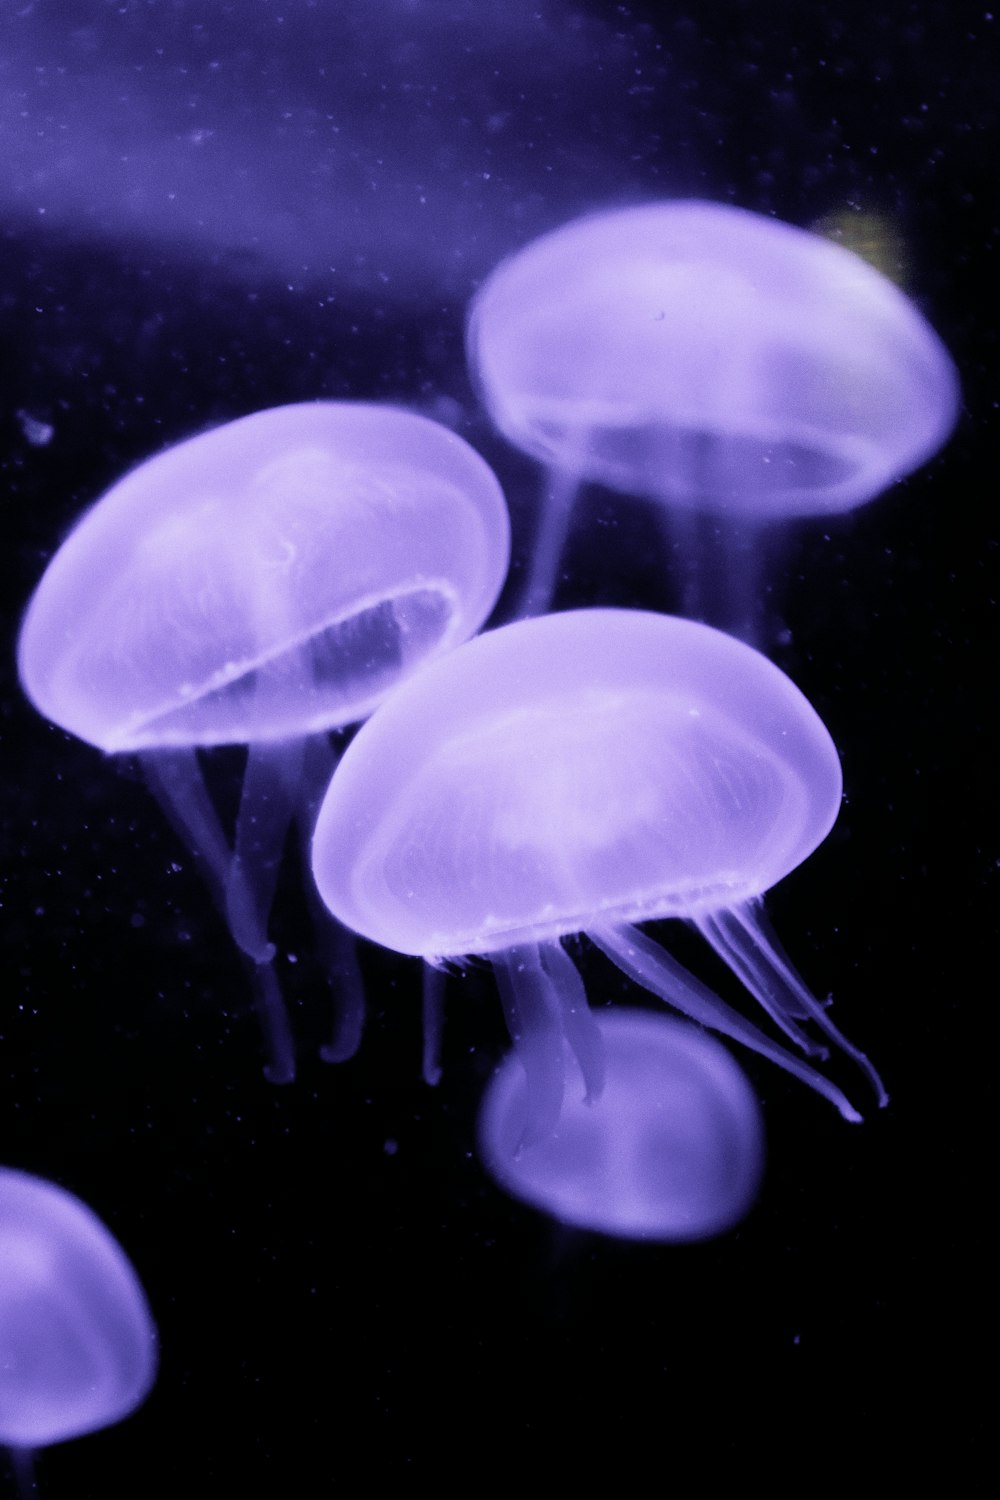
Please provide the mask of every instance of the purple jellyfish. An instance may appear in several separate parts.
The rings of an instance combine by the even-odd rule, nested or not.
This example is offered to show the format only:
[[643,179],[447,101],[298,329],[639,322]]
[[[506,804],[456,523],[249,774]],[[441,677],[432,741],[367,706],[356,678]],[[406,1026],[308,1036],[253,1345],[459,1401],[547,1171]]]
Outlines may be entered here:
[[757,1100],[745,1076],[721,1044],[688,1023],[632,1009],[616,1009],[595,1016],[604,1047],[606,1078],[600,1097],[590,1101],[571,1050],[564,1047],[566,1076],[581,1085],[568,1093],[553,1133],[523,1149],[521,1143],[528,1115],[525,1073],[515,1052],[502,1063],[484,1094],[478,1121],[479,1153],[492,1177],[510,1193],[567,1224],[621,1238],[679,1242],[706,1239],[735,1225],[749,1210],[757,1194],[763,1163],[763,1125]]
[[[825,237],[715,202],[675,201],[607,212],[570,223],[528,245],[496,268],[471,305],[468,330],[469,363],[491,417],[507,439],[545,464],[549,472],[546,503],[523,596],[523,614],[541,613],[551,600],[576,490],[585,481],[657,502],[683,543],[714,536],[723,555],[699,560],[698,548],[687,548],[691,580],[684,613],[711,617],[714,623],[752,618],[758,606],[753,558],[765,522],[841,512],[869,500],[931,457],[949,436],[958,412],[958,384],[950,356],[912,302],[867,262]],[[711,599],[720,560],[728,564],[727,599]]]
[[836,1086],[779,1046],[695,979],[634,924],[679,916],[698,929],[789,1037],[808,1053],[826,1055],[799,1024],[809,1020],[864,1068],[883,1103],[885,1093],[869,1061],[846,1041],[791,964],[768,928],[759,899],[823,841],[839,811],[842,785],[838,756],[822,721],[787,676],[752,648],[700,623],[640,611],[588,610],[531,619],[489,632],[430,666],[385,702],[348,747],[321,807],[313,841],[313,868],[321,898],[347,927],[387,947],[439,963],[488,954],[496,973],[508,1024],[528,1074],[531,1106],[526,1140],[548,1135],[558,1119],[563,1089],[562,1038],[567,1036],[591,1094],[601,1091],[602,1049],[579,976],[560,940],[581,930],[629,976],[692,1018],[754,1048],[826,1095],[850,1121],[861,1118]]
[[120,1421],[141,1404],[154,1382],[157,1364],[157,1336],[143,1289],[124,1251],[97,1216],[82,1201],[51,1182],[12,1168],[0,1168],[0,1443],[13,1449],[25,1492],[30,1488],[31,1450],[88,1433]]
[[[269,1078],[284,1082],[294,1076],[294,1055],[266,932],[285,836],[294,821],[307,847],[316,806],[334,768],[327,732],[360,721],[413,668],[473,635],[491,611],[508,569],[509,529],[505,501],[492,471],[464,441],[440,425],[403,410],[362,404],[317,402],[265,410],[193,438],[149,460],[116,484],[82,519],[52,560],[29,606],[19,640],[19,670],[24,691],[43,715],[108,753],[137,753],[167,814],[195,851],[246,962],[268,1040]],[[200,773],[197,750],[226,743],[249,746],[234,848],[230,848]],[[363,1001],[355,955],[323,911],[327,962],[342,986],[339,1032],[325,1056],[349,1056],[359,1041]]]

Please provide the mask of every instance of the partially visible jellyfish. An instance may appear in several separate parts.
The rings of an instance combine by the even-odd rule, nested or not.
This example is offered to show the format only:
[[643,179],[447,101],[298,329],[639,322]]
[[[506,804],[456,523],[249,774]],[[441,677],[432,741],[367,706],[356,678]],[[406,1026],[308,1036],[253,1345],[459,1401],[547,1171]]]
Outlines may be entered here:
[[604,1048],[606,1077],[600,1096],[590,1101],[572,1049],[563,1047],[568,1091],[553,1132],[525,1149],[521,1142],[529,1112],[526,1074],[515,1051],[504,1060],[484,1093],[478,1120],[479,1154],[489,1172],[507,1192],[566,1224],[620,1238],[678,1242],[706,1239],[732,1227],[746,1215],[755,1200],[763,1168],[763,1124],[757,1099],[746,1077],[721,1044],[688,1023],[632,1009],[602,1010],[595,1018]]
[[30,1487],[31,1455],[34,1449],[92,1432],[120,1421],[140,1405],[151,1389],[157,1369],[157,1336],[144,1291],[127,1256],[101,1220],[81,1200],[51,1182],[12,1168],[0,1168],[0,1443],[12,1448],[25,1493]]
[[320,895],[343,924],[388,948],[441,964],[486,954],[494,966],[508,1025],[528,1075],[530,1108],[524,1142],[549,1135],[559,1117],[563,1092],[562,1039],[568,1039],[591,1095],[601,1092],[603,1052],[578,973],[561,940],[582,930],[626,975],[694,1019],[767,1056],[824,1095],[851,1121],[861,1118],[837,1086],[780,1046],[690,975],[635,923],[678,916],[697,928],[784,1032],[808,1054],[827,1055],[803,1027],[807,1021],[856,1060],[884,1104],[885,1092],[869,1061],[846,1041],[794,968],[768,927],[760,898],[822,842],[840,810],[842,773],[830,735],[803,695],[779,669],[747,645],[696,622],[644,612],[597,609],[524,620],[480,636],[402,686],[361,729],[341,761],[318,814],[312,866]]
[[779,520],[841,512],[870,500],[931,457],[948,437],[958,414],[958,381],[948,353],[912,301],[862,258],[819,235],[724,204],[676,200],[596,214],[550,232],[504,261],[483,284],[471,306],[467,337],[470,366],[488,412],[501,433],[548,468],[547,492],[520,613],[541,614],[551,602],[576,492],[585,481],[656,502],[687,571],[682,613],[757,635],[762,588],[757,557]]
[[[454,433],[411,412],[373,405],[317,402],[264,410],[193,438],[145,462],[115,485],[83,518],[53,558],[29,606],[19,640],[19,670],[24,691],[44,716],[109,754],[137,753],[168,816],[196,852],[250,973],[267,1040],[269,1078],[282,1082],[294,1076],[293,1049],[266,930],[282,851],[292,821],[307,848],[316,807],[335,765],[327,732],[363,720],[388,691],[425,661],[463,641],[481,627],[499,594],[509,563],[509,522],[501,489],[486,463]],[[340,977],[341,1015],[327,1057],[350,1056],[360,1036],[363,999],[354,951],[317,903],[329,967]],[[197,750],[227,744],[249,746],[233,850],[200,774]]]

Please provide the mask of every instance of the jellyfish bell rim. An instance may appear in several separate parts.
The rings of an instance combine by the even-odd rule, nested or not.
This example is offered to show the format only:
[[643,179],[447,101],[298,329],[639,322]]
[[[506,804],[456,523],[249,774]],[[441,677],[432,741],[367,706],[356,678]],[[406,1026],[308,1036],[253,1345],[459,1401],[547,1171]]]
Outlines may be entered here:
[[[543,1158],[552,1139],[519,1149],[519,1112],[522,1116],[527,1078],[515,1051],[501,1061],[486,1087],[479,1108],[476,1131],[477,1150],[485,1168],[505,1193],[562,1224],[604,1236],[653,1243],[694,1243],[723,1234],[743,1220],[756,1199],[765,1166],[765,1129],[757,1095],[742,1069],[722,1043],[687,1020],[632,1007],[607,1007],[594,1013],[610,1068],[616,1067],[616,1046],[636,1047],[640,1045],[655,1059],[669,1046],[672,1064],[678,1054],[695,1068],[707,1091],[714,1088],[713,1105],[722,1100],[740,1156],[738,1190],[732,1193],[726,1206],[710,1212],[702,1203],[698,1218],[666,1225],[661,1214],[633,1202],[625,1216],[617,1203],[613,1217],[606,1202],[584,1206],[564,1185],[556,1200],[532,1175],[533,1162]],[[563,1104],[563,1115],[552,1134],[556,1140],[564,1129],[566,1108],[600,1111],[605,1096],[591,1103]],[[570,1047],[563,1043],[566,1065],[579,1099],[580,1074]],[[612,1077],[604,1089],[613,1096],[617,1086]]]
[[[190,732],[169,721],[173,713],[180,719],[190,707],[337,624],[351,621],[368,609],[418,597],[439,602],[423,657],[433,656],[477,630],[497,602],[506,576],[511,534],[503,490],[489,465],[462,437],[432,419],[399,406],[369,402],[311,400],[252,412],[178,441],[129,469],[80,515],[47,565],[24,610],[17,646],[18,675],[25,694],[45,718],[108,753],[176,746],[206,746],[286,739],[351,723],[365,715],[384,690],[363,685],[356,698],[344,693],[326,709],[304,697],[301,722],[292,710],[272,729],[258,722],[248,734],[245,723],[222,721]],[[397,562],[398,576],[355,587],[336,579],[336,600],[317,605],[306,625],[286,630],[278,612],[262,626],[274,639],[235,657],[219,657],[208,670],[182,675],[177,666],[169,692],[147,692],[140,706],[118,702],[87,679],[94,644],[80,641],[79,619],[87,620],[85,580],[107,554],[129,569],[142,544],[141,523],[169,515],[172,502],[161,493],[173,480],[210,458],[215,467],[229,459],[225,480],[204,482],[223,491],[217,503],[222,511],[246,499],[255,463],[274,461],[274,441],[285,444],[279,455],[328,440],[335,461],[386,460],[401,470],[408,460],[393,457],[393,441],[402,435],[412,444],[417,480],[452,517],[455,536],[473,539],[464,570],[450,573],[448,528],[422,527],[419,546]],[[227,551],[233,527],[217,523],[212,544]],[[142,592],[133,586],[137,614],[143,610]],[[448,467],[444,475],[434,473],[435,458]],[[356,549],[367,544],[359,529]]]
[[[703,439],[757,445],[763,453],[771,445],[775,451],[808,455],[810,462],[842,477],[831,479],[821,488],[804,484],[751,495],[739,491],[705,494],[695,482],[645,483],[640,492],[614,461],[600,460],[588,448],[596,431],[602,431],[613,447],[615,434],[627,437],[638,429],[633,411],[594,402],[539,399],[532,404],[536,419],[518,429],[499,423],[503,432],[539,462],[554,470],[568,470],[577,482],[599,484],[618,493],[634,493],[638,499],[713,516],[767,524],[838,516],[871,502],[934,455],[953,429],[954,420],[929,437],[926,449],[914,463],[889,461],[875,444],[850,436],[835,442],[815,424],[788,425],[785,430],[755,431],[733,419],[711,429],[693,413],[680,416],[677,425],[678,442]],[[640,429],[655,432],[658,418],[651,413]],[[580,462],[567,462],[567,453],[587,455]]]
[[732,882],[685,890],[658,890],[642,897],[560,912],[549,917],[544,915],[527,926],[485,925],[476,931],[458,935],[451,933],[430,934],[425,947],[396,950],[435,964],[446,964],[470,957],[486,958],[520,945],[533,944],[542,945],[585,933],[591,928],[607,926],[622,927],[673,919],[692,920],[754,900],[779,882],[740,880],[734,876]]
[[[313,837],[313,873],[321,896],[337,918],[354,932],[395,951],[438,961],[497,952],[521,942],[545,942],[599,925],[689,917],[750,901],[779,882],[823,841],[836,819],[842,800],[842,772],[831,734],[803,694],[779,668],[744,643],[700,622],[638,610],[586,609],[536,617],[486,632],[424,669],[383,703],[346,750],[321,806]],[[682,659],[681,648],[694,643],[716,667],[710,690],[723,700],[728,689],[752,696],[755,686],[769,696],[758,736],[766,749],[773,734],[787,741],[787,762],[800,747],[822,771],[823,791],[819,801],[798,800],[796,834],[774,844],[768,864],[756,869],[717,868],[708,884],[690,875],[650,887],[615,890],[602,903],[565,901],[517,921],[486,911],[473,927],[430,921],[414,891],[406,898],[388,890],[383,867],[392,848],[394,818],[459,726],[503,716],[496,699],[506,690],[525,692],[526,657],[546,651],[591,688],[603,673],[619,674],[622,655],[641,646],[652,663],[646,670],[696,680],[699,670]],[[677,660],[661,664],[671,645]],[[506,674],[497,688],[497,661]]]
[[[506,439],[536,459],[584,481],[717,515],[737,514],[764,522],[837,514],[867,503],[931,459],[951,435],[960,414],[961,394],[956,367],[939,336],[912,299],[855,251],[815,231],[733,205],[700,199],[682,198],[642,202],[595,211],[557,226],[506,256],[481,283],[470,304],[466,329],[467,361],[478,397]],[[859,340],[866,335],[880,352],[887,327],[898,337],[902,354],[896,374],[901,388],[934,390],[933,400],[906,403],[907,429],[894,425],[891,442],[852,432],[825,431],[820,423],[777,423],[787,443],[796,438],[831,470],[829,479],[728,496],[689,495],[669,476],[642,484],[587,449],[599,427],[587,427],[581,416],[590,393],[570,383],[562,398],[537,386],[528,376],[532,339],[541,339],[537,291],[550,275],[557,286],[574,290],[575,274],[564,267],[587,266],[596,241],[611,240],[610,258],[634,256],[650,241],[661,252],[691,251],[704,261],[706,237],[710,265],[725,257],[727,243],[735,234],[771,257],[774,249],[792,244],[802,249],[791,275],[800,281],[819,282],[826,276],[841,296],[837,316],[850,319]],[[714,417],[657,406],[647,383],[643,409],[631,403],[631,392],[604,407],[609,432],[627,433],[658,425],[679,435],[729,441],[742,435],[728,400]],[[532,333],[511,353],[510,329],[517,326],[519,305],[533,308]],[[765,412],[754,407],[750,429],[763,448],[767,440]],[[752,297],[777,309],[777,299],[768,284],[752,288]],[[786,318],[790,338],[800,339],[800,319]],[[767,334],[774,340],[776,318],[771,318]]]
[[[330,704],[265,729],[236,721],[222,730],[207,729],[195,736],[185,731],[182,716],[185,709],[286,657],[291,657],[315,635],[362,616],[375,609],[420,596],[436,596],[451,605],[448,622],[440,636],[419,660],[429,662],[463,638],[456,592],[445,579],[423,579],[418,587],[352,601],[354,607],[347,613],[319,622],[315,632],[280,644],[268,656],[229,665],[179,703],[177,699],[155,706],[103,737],[97,747],[109,755],[195,746],[204,749],[253,743],[275,744],[312,734],[333,732],[365,719],[385,695],[386,686],[374,686],[369,692],[346,698],[341,711],[333,712]],[[66,723],[59,726],[78,732]]]
[[66,1255],[55,1236],[62,1230],[85,1231],[87,1247],[86,1271],[98,1284],[120,1326],[128,1328],[130,1335],[127,1359],[131,1369],[130,1394],[123,1389],[96,1420],[79,1409],[57,1421],[50,1414],[33,1413],[32,1420],[19,1422],[5,1413],[0,1429],[0,1443],[15,1449],[31,1449],[75,1439],[122,1421],[139,1408],[155,1385],[159,1363],[159,1339],[146,1292],[131,1260],[113,1233],[89,1204],[59,1184],[18,1168],[0,1165],[0,1261],[3,1257],[6,1238],[23,1239],[25,1251],[38,1231],[29,1221],[23,1232],[7,1223],[11,1212],[44,1213],[44,1229],[54,1236],[43,1261],[34,1245],[19,1267],[40,1294],[58,1302],[60,1316],[64,1315],[60,1300],[46,1283],[42,1271],[57,1269],[60,1257]]

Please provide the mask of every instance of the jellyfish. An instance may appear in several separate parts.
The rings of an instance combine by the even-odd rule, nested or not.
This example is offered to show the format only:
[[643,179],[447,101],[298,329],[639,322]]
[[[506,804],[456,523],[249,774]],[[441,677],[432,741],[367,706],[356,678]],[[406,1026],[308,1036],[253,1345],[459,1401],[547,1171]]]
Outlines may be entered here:
[[682,612],[756,636],[761,588],[757,559],[779,520],[840,513],[870,500],[930,458],[950,435],[958,410],[958,384],[950,356],[911,300],[858,255],[817,234],[723,204],[677,200],[606,212],[574,221],[540,238],[500,264],[473,298],[468,321],[468,359],[487,410],[499,431],[549,470],[546,498],[519,612],[540,614],[551,602],[577,488],[586,481],[657,503],[673,547],[679,535],[688,572]]
[[567,1224],[617,1237],[677,1242],[706,1239],[733,1226],[745,1216],[755,1200],[763,1166],[763,1125],[757,1099],[744,1074],[721,1044],[689,1023],[631,1008],[604,1009],[595,1016],[605,1055],[605,1083],[599,1098],[589,1101],[573,1052],[564,1044],[565,1077],[572,1082],[553,1133],[524,1150],[520,1144],[528,1114],[525,1073],[515,1052],[504,1060],[484,1093],[478,1120],[479,1155],[490,1174],[507,1192]]
[[125,1252],[94,1212],[77,1197],[45,1179],[11,1168],[0,1168],[0,1443],[11,1448],[28,1492],[32,1450],[112,1425],[127,1416],[144,1401],[154,1382],[157,1365],[157,1336],[143,1289]]
[[[267,933],[269,911],[288,827],[295,821],[306,849],[316,807],[334,766],[327,732],[360,721],[409,672],[475,633],[490,612],[506,575],[510,533],[503,493],[488,466],[463,440],[438,424],[404,410],[365,404],[314,402],[261,411],[195,437],[147,461],[122,479],[84,516],[52,559],[28,607],[19,641],[19,678],[29,699],[47,718],[109,754],[137,754],[168,816],[194,849],[247,967],[265,1031],[271,1079],[284,1082],[294,1075],[294,1054]],[[234,842],[231,848],[202,776],[197,752],[220,744],[249,746]],[[352,948],[347,957],[319,901],[333,968],[346,975],[343,1011],[328,1057],[348,1056],[358,1041],[363,1000]]]
[[693,1019],[760,1052],[822,1093],[851,1121],[861,1118],[839,1088],[714,994],[636,924],[676,916],[698,930],[786,1035],[808,1055],[826,1056],[815,1031],[844,1050],[867,1074],[881,1104],[887,1098],[873,1066],[845,1039],[793,966],[766,921],[761,898],[823,841],[838,813],[843,785],[837,752],[819,716],[786,675],[754,649],[704,624],[642,611],[594,609],[531,618],[488,632],[432,665],[381,705],[344,754],[320,808],[313,843],[313,869],[321,897],[345,926],[393,950],[445,965],[484,955],[493,963],[507,1022],[529,1079],[525,1144],[552,1133],[563,1096],[562,1041],[567,1038],[591,1096],[601,1093],[603,1049],[565,938],[582,932],[630,978]]

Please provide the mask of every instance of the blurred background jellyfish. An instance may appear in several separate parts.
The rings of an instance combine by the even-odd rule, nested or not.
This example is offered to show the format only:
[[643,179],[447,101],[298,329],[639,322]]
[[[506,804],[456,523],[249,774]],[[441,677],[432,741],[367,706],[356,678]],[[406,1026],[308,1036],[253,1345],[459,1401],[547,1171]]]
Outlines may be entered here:
[[24,1494],[31,1489],[31,1453],[33,1449],[86,1434],[120,1421],[138,1407],[151,1389],[157,1369],[157,1336],[144,1291],[125,1252],[93,1211],[77,1198],[51,1182],[15,1169],[1,1168],[0,1173],[0,1442],[12,1448]]
[[[25,693],[46,717],[109,754],[138,753],[152,788],[198,857],[249,970],[267,1038],[269,1078],[284,1082],[294,1075],[294,1054],[266,928],[287,831],[294,820],[307,847],[316,806],[335,764],[326,732],[362,720],[388,691],[422,663],[473,635],[492,609],[507,571],[509,540],[505,501],[491,470],[467,444],[440,425],[403,410],[364,404],[316,402],[264,410],[191,439],[147,461],[120,481],[84,516],[52,560],[29,605],[19,640],[19,672]],[[199,769],[198,749],[226,744],[249,745],[234,845],[231,849]],[[341,1012],[329,1057],[349,1056],[360,1036],[362,996],[356,963],[323,914],[331,964],[339,983]]]
[[602,1010],[595,1018],[605,1053],[605,1083],[599,1098],[589,1100],[572,1049],[563,1048],[568,1087],[560,1118],[551,1134],[524,1149],[521,1144],[529,1111],[524,1070],[515,1051],[503,1061],[485,1091],[478,1118],[479,1156],[494,1179],[511,1194],[567,1224],[621,1238],[677,1242],[706,1239],[735,1225],[753,1206],[763,1167],[763,1125],[757,1099],[743,1073],[719,1042],[689,1024],[637,1009]]
[[745,644],[696,622],[637,611],[587,610],[522,621],[485,634],[427,669],[386,701],[346,751],[319,812],[313,846],[313,868],[321,897],[346,926],[393,950],[437,961],[487,954],[495,970],[508,1025],[529,1079],[525,1144],[550,1134],[559,1117],[563,1092],[563,1038],[575,1053],[589,1096],[600,1095],[604,1050],[563,937],[582,931],[628,976],[689,1016],[768,1056],[831,1100],[847,1120],[861,1118],[836,1086],[774,1042],[695,979],[635,924],[676,916],[694,925],[782,1029],[804,1052],[826,1056],[800,1024],[809,1021],[862,1067],[883,1104],[886,1093],[868,1060],[845,1040],[771,934],[759,899],[823,841],[839,811],[843,781],[831,736],[805,698],[780,670]]
[[948,354],[913,302],[865,260],[826,238],[761,215],[710,202],[672,201],[587,216],[547,234],[507,259],[486,280],[471,304],[467,336],[469,364],[490,417],[507,439],[545,464],[548,475],[540,523],[522,595],[521,614],[542,613],[552,600],[575,496],[584,482],[653,501],[665,517],[671,553],[680,553],[683,613],[758,639],[765,582],[760,552],[776,534],[775,521],[841,512],[864,503],[929,459],[948,437],[958,414],[958,381]]

